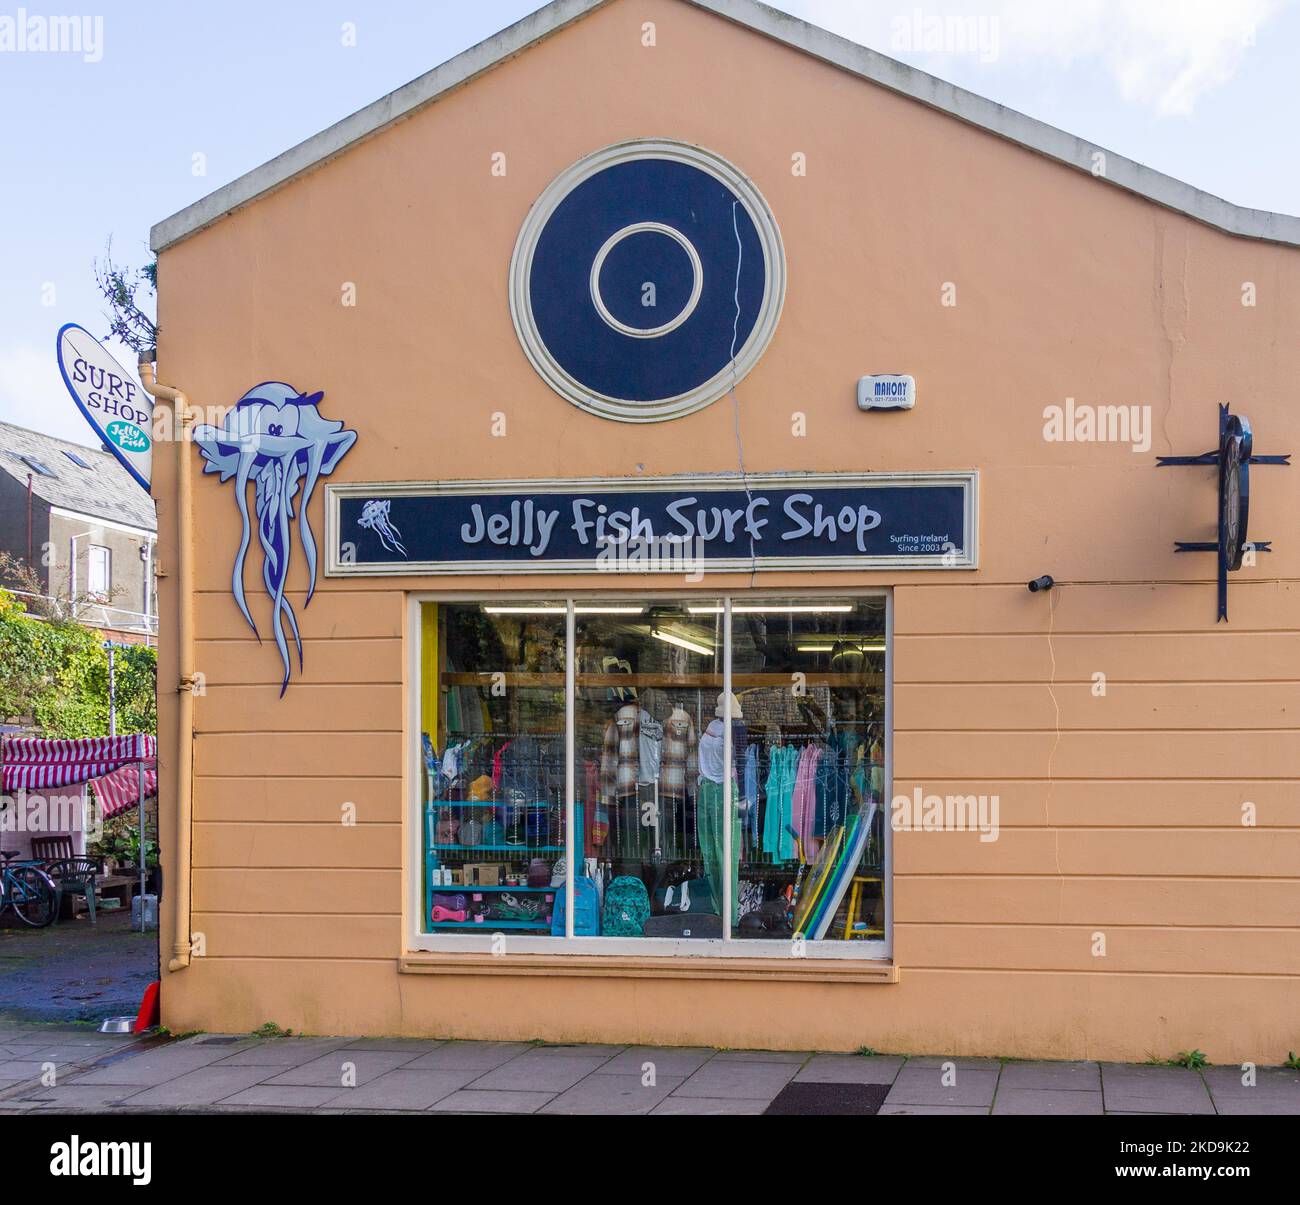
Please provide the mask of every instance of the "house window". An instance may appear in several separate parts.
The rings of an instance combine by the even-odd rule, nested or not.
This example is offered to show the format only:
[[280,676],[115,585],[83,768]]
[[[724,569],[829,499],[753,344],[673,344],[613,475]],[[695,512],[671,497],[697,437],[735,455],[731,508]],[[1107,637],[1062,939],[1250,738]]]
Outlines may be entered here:
[[92,465],[77,453],[69,450],[64,449],[63,453],[65,457],[77,466],[88,471],[92,469]]
[[657,597],[418,602],[420,750],[416,947],[447,950],[503,941],[520,951],[564,948],[580,953],[883,957],[887,945],[887,599],[883,597],[745,597]]
[[14,455],[31,470],[38,475],[52,478],[56,478],[57,474],[40,460],[34,456],[16,453]]
[[108,547],[91,544],[88,548],[88,564],[87,593],[93,597],[106,598],[111,592],[111,552]]

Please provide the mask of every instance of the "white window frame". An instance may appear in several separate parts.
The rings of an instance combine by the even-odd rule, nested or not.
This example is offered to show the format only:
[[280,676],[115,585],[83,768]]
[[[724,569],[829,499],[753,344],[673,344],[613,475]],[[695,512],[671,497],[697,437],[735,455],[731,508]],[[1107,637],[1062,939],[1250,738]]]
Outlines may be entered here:
[[[87,596],[91,598],[108,598],[112,590],[112,549],[108,546],[91,543],[87,545]],[[96,587],[95,575],[96,553],[102,553],[103,581],[101,589]]]
[[[791,953],[791,941],[730,937],[730,899],[723,903],[723,939],[573,936],[574,805],[576,792],[574,754],[574,667],[575,605],[625,596],[611,584],[611,589],[558,592],[409,592],[407,596],[407,679],[406,770],[407,828],[405,878],[405,928],[409,952],[496,954],[498,938],[503,937],[510,954],[675,958],[726,958],[796,960],[852,960],[860,962],[890,962],[893,954],[893,841],[889,807],[893,784],[893,592],[891,588],[846,586],[839,588],[698,592],[701,598],[720,599],[724,609],[724,689],[729,695],[732,663],[731,624],[733,602],[877,598],[885,600],[885,697],[884,768],[881,807],[884,812],[884,941],[830,939],[804,941],[802,957]],[[565,888],[568,933],[564,936],[494,933],[489,924],[482,934],[423,932],[424,872],[421,725],[422,605],[428,603],[510,604],[523,601],[564,603],[566,627],[566,866],[570,868]],[[659,590],[639,592],[637,597],[683,599],[690,591]],[[729,724],[724,729],[724,769],[731,763],[731,736]],[[729,846],[731,823],[725,822],[723,831]],[[723,877],[727,896],[730,892],[730,874]]]

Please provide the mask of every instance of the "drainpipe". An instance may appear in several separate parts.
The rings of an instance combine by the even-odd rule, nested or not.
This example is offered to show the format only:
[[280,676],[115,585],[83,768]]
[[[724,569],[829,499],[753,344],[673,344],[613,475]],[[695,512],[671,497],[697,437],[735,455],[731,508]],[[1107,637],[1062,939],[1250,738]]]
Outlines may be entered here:
[[33,541],[33,474],[29,472],[27,476],[27,544],[26,561],[29,571],[32,567]]
[[178,704],[176,738],[177,788],[175,818],[175,859],[170,888],[174,940],[173,955],[166,969],[174,973],[191,965],[190,905],[194,659],[192,609],[193,583],[192,490],[188,459],[188,430],[193,418],[187,396],[178,389],[156,383],[153,351],[140,354],[139,369],[142,386],[151,397],[172,404],[176,447],[177,501],[176,518],[178,599]]

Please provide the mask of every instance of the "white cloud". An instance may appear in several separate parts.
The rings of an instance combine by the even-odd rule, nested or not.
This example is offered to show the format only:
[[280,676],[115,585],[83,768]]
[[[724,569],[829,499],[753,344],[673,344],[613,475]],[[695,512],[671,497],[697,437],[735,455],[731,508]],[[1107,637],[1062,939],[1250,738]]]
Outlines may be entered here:
[[1199,96],[1229,81],[1238,72],[1267,22],[1294,0],[933,0],[864,5],[854,0],[781,0],[790,11],[888,54],[904,54],[913,61],[922,54],[932,70],[941,71],[956,58],[974,55],[982,63],[994,62],[1017,67],[1079,68],[1094,64],[1111,78],[1123,99],[1167,117],[1190,114]]

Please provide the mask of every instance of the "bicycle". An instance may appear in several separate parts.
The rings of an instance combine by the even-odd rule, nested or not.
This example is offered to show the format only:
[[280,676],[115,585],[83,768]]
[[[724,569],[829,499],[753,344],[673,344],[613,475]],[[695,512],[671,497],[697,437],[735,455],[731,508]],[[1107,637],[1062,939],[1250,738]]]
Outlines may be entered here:
[[46,927],[53,923],[59,914],[61,891],[52,878],[35,861],[14,862],[18,851],[0,850],[0,915],[8,906],[24,924],[37,928]]

